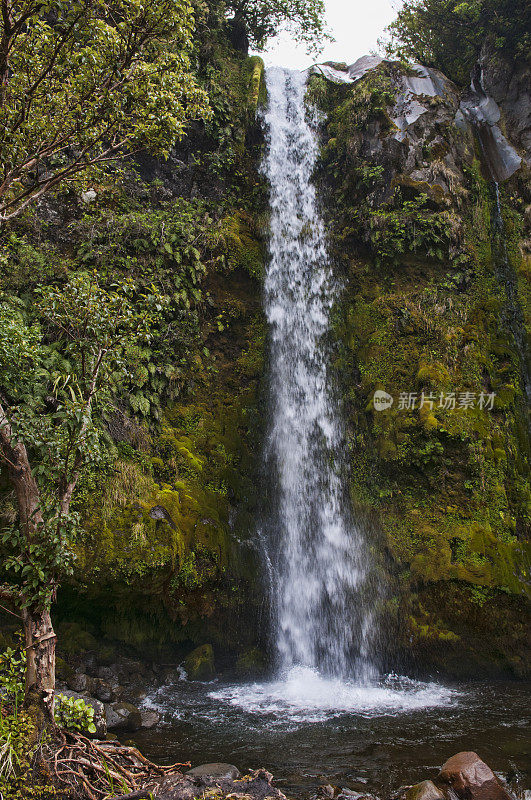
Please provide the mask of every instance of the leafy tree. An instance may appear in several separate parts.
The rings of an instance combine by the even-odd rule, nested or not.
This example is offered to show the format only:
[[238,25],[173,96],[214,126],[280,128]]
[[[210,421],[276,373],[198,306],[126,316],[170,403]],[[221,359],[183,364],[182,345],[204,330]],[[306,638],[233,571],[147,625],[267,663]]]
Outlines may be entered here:
[[73,274],[64,288],[42,287],[33,320],[19,299],[7,298],[0,301],[0,423],[0,457],[6,466],[16,499],[17,520],[3,530],[4,561],[0,597],[19,609],[23,620],[27,654],[26,703],[34,711],[39,727],[53,720],[55,673],[55,638],[49,611],[61,578],[73,571],[73,544],[79,528],[79,516],[70,506],[82,472],[106,458],[101,412],[128,373],[131,348],[139,341],[149,341],[150,331],[163,305],[156,291],[132,301],[135,287],[127,282],[118,290],[106,291],[88,274]]
[[195,83],[190,70],[189,52],[192,44],[193,16],[189,0],[112,0],[70,0],[3,0],[0,50],[0,223],[17,216],[30,204],[61,182],[73,180],[83,173],[124,153],[147,147],[165,156],[183,132],[187,120],[208,115],[206,95]]
[[470,81],[470,71],[480,52],[482,46],[487,37],[491,39],[496,49],[504,50],[512,57],[527,58],[531,46],[530,21],[530,7],[526,0],[434,0],[405,0],[395,20],[388,28],[390,39],[386,47],[388,54],[419,62],[439,69],[458,83],[465,84]]
[[270,38],[278,34],[281,29],[289,30],[293,35],[295,39],[306,44],[309,51],[317,52],[321,49],[320,45],[325,38],[329,38],[324,26],[324,0],[227,0],[226,7],[227,14],[233,16],[233,24],[240,24],[245,31],[249,42],[255,49],[262,49]]

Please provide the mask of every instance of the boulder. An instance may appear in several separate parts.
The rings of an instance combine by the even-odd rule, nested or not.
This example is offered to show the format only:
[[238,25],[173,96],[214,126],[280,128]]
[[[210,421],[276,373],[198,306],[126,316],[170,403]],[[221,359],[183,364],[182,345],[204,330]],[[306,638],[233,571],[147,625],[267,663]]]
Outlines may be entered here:
[[92,683],[92,679],[89,679],[85,673],[80,673],[76,672],[67,682],[70,689],[75,692],[91,694]]
[[347,788],[342,788],[339,794],[335,800],[360,800],[360,798],[366,797],[366,793],[354,791]]
[[194,649],[186,658],[184,662],[184,666],[186,670],[189,680],[208,680],[214,677],[215,673],[215,669],[213,649],[210,644],[204,644]]
[[153,710],[146,710],[141,712],[141,722],[142,728],[146,729],[150,729],[156,726],[161,719],[161,715],[157,712]]
[[142,727],[142,718],[140,710],[130,703],[121,701],[112,703],[106,707],[106,717],[108,729],[113,730],[136,731]]
[[[161,779],[154,793],[158,800],[194,800],[198,797],[223,797],[234,800],[264,800],[274,798],[285,800],[285,795],[272,785],[272,775],[263,769],[253,771],[241,778],[214,777],[210,775],[199,776],[175,774]],[[210,769],[217,765],[204,765]],[[233,765],[221,765],[225,767]]]
[[441,790],[437,788],[431,780],[425,780],[415,785],[410,787],[405,796],[405,800],[444,800],[444,795]]
[[194,777],[204,777],[206,776],[233,780],[239,777],[240,775],[238,768],[233,765],[226,763],[207,763],[193,768],[186,773],[186,775]]
[[488,766],[479,757],[475,752],[460,752],[446,761],[437,778],[437,783],[443,788],[448,787],[462,800],[513,800],[511,795]]
[[107,666],[100,666],[97,672],[98,678],[107,683],[112,683],[116,681],[117,676],[115,671],[111,667]]
[[94,687],[93,691],[98,700],[107,703],[117,699],[113,688],[110,684],[105,681],[101,679],[96,679],[94,682]]

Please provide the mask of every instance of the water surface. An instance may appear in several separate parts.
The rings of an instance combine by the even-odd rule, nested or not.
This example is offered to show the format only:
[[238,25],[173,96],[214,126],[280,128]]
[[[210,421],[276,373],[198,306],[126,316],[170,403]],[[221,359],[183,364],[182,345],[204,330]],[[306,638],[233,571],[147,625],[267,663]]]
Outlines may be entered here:
[[530,786],[529,685],[514,683],[470,683],[444,686],[391,676],[377,686],[367,687],[322,678],[314,671],[294,669],[284,680],[261,683],[228,684],[215,681],[207,684],[183,682],[157,690],[146,702],[164,712],[164,726],[134,735],[148,757],[166,762],[190,759],[193,765],[215,761],[232,762],[242,770],[264,766],[274,774],[278,785],[289,797],[308,797],[322,783],[383,795],[401,785],[435,776],[442,762],[460,750],[474,750],[495,770],[504,774],[518,772],[523,785]]

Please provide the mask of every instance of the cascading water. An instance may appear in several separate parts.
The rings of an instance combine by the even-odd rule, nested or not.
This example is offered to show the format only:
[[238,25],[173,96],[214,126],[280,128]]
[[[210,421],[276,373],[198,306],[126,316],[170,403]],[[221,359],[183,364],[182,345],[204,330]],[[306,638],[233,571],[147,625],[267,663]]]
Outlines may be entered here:
[[[259,683],[218,683],[201,701],[209,720],[219,719],[223,731],[237,720],[243,721],[246,741],[251,726],[249,714],[257,716],[267,726],[304,724],[350,714],[356,728],[362,716],[386,715],[453,704],[456,691],[391,674],[377,682],[369,648],[374,644],[372,606],[375,600],[368,551],[361,528],[352,521],[342,479],[343,436],[339,407],[331,381],[327,341],[331,312],[337,293],[327,252],[325,231],[311,180],[318,152],[317,136],[306,118],[304,75],[277,68],[267,70],[268,106],[266,122],[268,144],[263,169],[269,181],[271,213],[270,256],[265,283],[265,307],[270,329],[269,433],[265,450],[265,467],[271,479],[270,509],[261,531],[265,565],[269,575],[274,640],[280,666],[276,678]],[[183,713],[183,688],[168,684],[147,699],[151,707]],[[197,693],[190,694],[190,718],[197,718]]]
[[324,225],[317,206],[316,191],[311,181],[318,151],[317,135],[306,118],[304,74],[276,68],[267,70],[268,108],[266,116],[268,143],[263,170],[269,182],[271,215],[270,256],[265,282],[265,309],[270,331],[269,435],[265,453],[268,470],[274,477],[265,537],[275,577],[272,604],[276,643],[283,670],[298,665],[315,668],[328,675],[367,679],[371,671],[367,653],[372,614],[367,610],[368,560],[362,533],[351,521],[341,479],[342,433],[338,408],[331,386],[326,339],[331,309],[337,294],[329,263]]

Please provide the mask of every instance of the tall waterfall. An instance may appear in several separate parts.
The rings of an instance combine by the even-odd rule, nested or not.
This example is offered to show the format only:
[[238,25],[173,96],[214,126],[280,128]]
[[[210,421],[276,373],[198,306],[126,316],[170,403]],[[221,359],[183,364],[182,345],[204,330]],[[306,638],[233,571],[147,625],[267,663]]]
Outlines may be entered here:
[[266,113],[267,147],[263,170],[270,184],[271,229],[269,246],[270,255],[265,282],[265,307],[270,333],[269,433],[264,456],[273,485],[265,536],[274,577],[272,596],[274,630],[280,665],[285,670],[297,666],[312,667],[330,676],[366,679],[370,670],[367,650],[373,621],[367,608],[368,556],[361,530],[352,521],[341,473],[344,438],[337,399],[332,388],[327,340],[331,310],[338,292],[331,270],[323,221],[320,215],[312,176],[318,152],[317,136],[306,116],[304,75],[274,67],[267,70],[268,108]]

